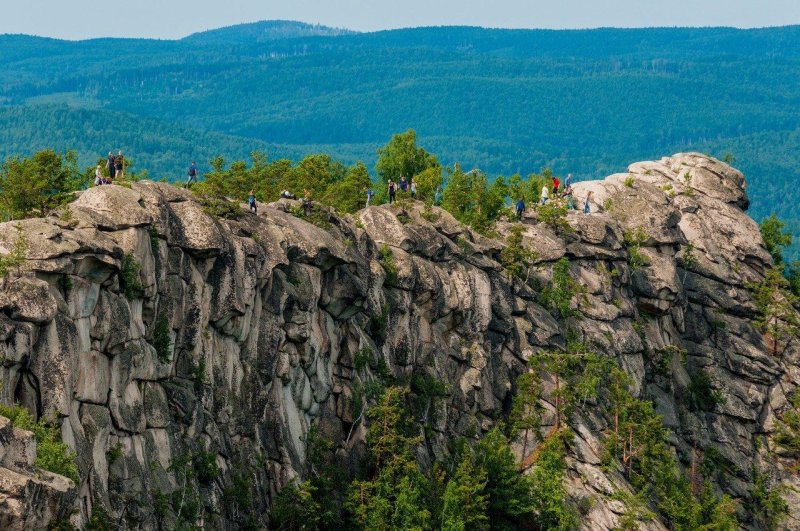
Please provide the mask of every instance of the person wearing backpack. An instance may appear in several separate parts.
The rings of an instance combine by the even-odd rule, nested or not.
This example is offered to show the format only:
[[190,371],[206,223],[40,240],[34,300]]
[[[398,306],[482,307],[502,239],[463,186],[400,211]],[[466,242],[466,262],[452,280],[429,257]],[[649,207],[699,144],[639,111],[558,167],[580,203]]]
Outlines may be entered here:
[[197,183],[197,168],[196,164],[193,160],[187,172],[188,178],[187,182],[185,187],[189,188],[191,183]]
[[107,161],[107,167],[109,175],[109,179],[113,180],[115,176],[115,158],[113,152],[109,151]]
[[366,203],[365,208],[368,208],[374,196],[374,193],[370,186],[369,188],[368,186],[366,193]]
[[115,169],[116,176],[120,178],[120,179],[124,179],[125,167],[125,160],[122,151],[120,150],[114,160]]
[[257,215],[257,204],[253,189],[249,192],[248,201],[250,211]]

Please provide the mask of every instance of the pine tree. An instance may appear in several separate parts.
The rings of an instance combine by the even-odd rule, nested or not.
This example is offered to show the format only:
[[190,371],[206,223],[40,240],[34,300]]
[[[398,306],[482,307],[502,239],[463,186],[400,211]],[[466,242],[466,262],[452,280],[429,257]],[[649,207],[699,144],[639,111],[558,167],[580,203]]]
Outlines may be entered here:
[[485,492],[488,479],[485,470],[475,466],[473,452],[466,446],[464,454],[453,476],[447,484],[444,495],[441,522],[441,531],[462,531],[469,530],[481,531],[489,528],[489,519],[487,514],[488,502],[488,496]]

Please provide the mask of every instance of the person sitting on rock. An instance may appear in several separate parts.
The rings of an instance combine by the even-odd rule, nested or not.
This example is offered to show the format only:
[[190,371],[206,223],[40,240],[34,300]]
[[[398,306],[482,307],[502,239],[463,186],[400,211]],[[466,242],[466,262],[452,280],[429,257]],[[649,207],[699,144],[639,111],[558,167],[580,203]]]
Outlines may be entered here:
[[516,204],[516,214],[518,219],[521,219],[523,214],[525,210],[525,206],[524,199],[520,198]]
[[547,185],[546,184],[542,187],[541,194],[541,205],[545,205],[548,201],[549,197],[549,189]]
[[296,199],[296,195],[285,189],[281,191],[281,193],[280,197],[283,199],[292,199],[292,200]]
[[592,191],[588,191],[587,195],[584,202],[584,214],[589,214],[590,212],[590,200],[593,192]]
[[253,190],[251,190],[249,194],[248,201],[250,211],[254,213],[255,214],[257,214],[257,204],[255,195]]
[[99,186],[105,183],[104,182],[104,181],[101,169],[101,165],[99,163],[96,168],[95,175],[95,186]]

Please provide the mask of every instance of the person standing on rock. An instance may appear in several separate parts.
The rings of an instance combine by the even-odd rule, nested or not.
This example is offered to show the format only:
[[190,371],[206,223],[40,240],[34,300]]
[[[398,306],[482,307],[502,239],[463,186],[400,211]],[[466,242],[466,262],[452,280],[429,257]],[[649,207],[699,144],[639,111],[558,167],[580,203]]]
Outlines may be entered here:
[[520,198],[516,204],[516,214],[518,219],[521,219],[523,214],[525,210],[525,206],[524,199]]
[[390,179],[388,182],[388,187],[389,203],[391,204],[394,202],[396,194],[396,186],[394,182]]
[[188,179],[186,185],[187,188],[189,188],[191,183],[197,183],[197,167],[195,161],[192,162],[188,170]]
[[401,176],[399,183],[399,186],[402,192],[406,193],[408,186],[408,182],[405,177],[406,176]]
[[253,189],[249,192],[248,201],[250,211],[257,215],[257,204]]
[[95,186],[98,186],[104,184],[103,177],[100,164],[98,164],[96,168],[95,175],[95,181],[94,179]]
[[124,179],[125,169],[125,160],[123,156],[123,152],[120,150],[114,160],[114,163],[116,171],[115,173],[118,178]]
[[366,191],[366,203],[365,208],[368,208],[374,196],[374,193],[371,187],[368,187]]
[[312,208],[311,192],[307,189],[304,189],[304,197],[302,200],[302,206],[305,216],[308,217]]
[[541,205],[545,205],[547,202],[549,198],[549,189],[546,183],[542,188],[541,193]]
[[416,182],[414,178],[412,178],[410,185],[410,191],[412,198],[416,198],[417,186]]
[[564,188],[565,193],[571,193],[572,175],[568,174],[565,179]]
[[588,191],[587,195],[584,202],[584,214],[589,214],[590,212],[590,202],[593,191]]
[[113,180],[115,176],[115,158],[113,154],[113,152],[109,151],[108,156],[107,163],[107,167],[110,179]]
[[560,181],[558,177],[554,176],[552,180],[553,188],[553,192],[554,196],[557,196],[558,194],[559,189],[560,185]]

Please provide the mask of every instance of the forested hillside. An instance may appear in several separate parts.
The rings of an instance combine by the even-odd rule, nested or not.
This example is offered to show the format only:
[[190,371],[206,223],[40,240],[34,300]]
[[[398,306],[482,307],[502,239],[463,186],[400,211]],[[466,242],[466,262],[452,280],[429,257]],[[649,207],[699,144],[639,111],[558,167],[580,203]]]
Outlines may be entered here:
[[492,175],[535,172],[547,165],[560,174],[570,172],[583,179],[623,170],[628,160],[651,158],[678,151],[702,150],[720,157],[729,152],[749,178],[752,212],[757,219],[774,211],[792,224],[800,215],[787,194],[800,175],[797,162],[800,143],[800,27],[742,31],[728,28],[564,31],[491,30],[459,27],[413,29],[361,34],[285,22],[238,26],[197,34],[180,41],[102,39],[74,42],[19,36],[0,36],[0,120],[3,124],[0,155],[30,152],[46,147],[77,148],[85,161],[113,147],[125,150],[155,178],[183,176],[188,159],[209,160],[215,153],[237,159],[256,149],[296,159],[310,152],[327,152],[350,164],[359,158],[372,167],[376,148],[396,132],[415,128],[421,143],[447,166],[457,161],[466,167],[478,167]]

